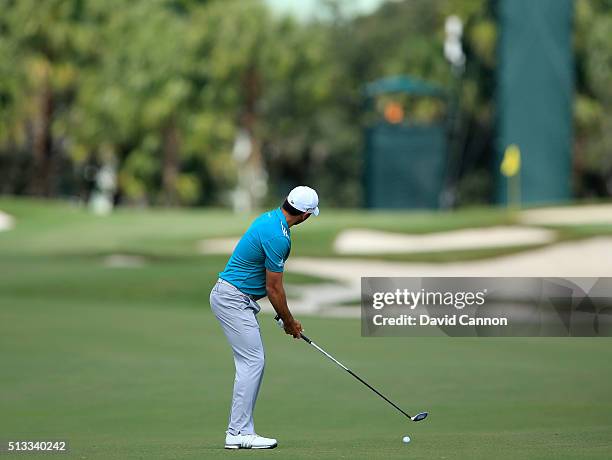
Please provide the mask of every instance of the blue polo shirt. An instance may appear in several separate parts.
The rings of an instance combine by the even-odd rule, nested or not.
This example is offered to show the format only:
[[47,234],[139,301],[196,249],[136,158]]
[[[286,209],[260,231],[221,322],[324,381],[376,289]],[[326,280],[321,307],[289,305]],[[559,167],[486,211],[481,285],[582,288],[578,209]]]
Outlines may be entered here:
[[260,297],[266,296],[266,269],[275,272],[283,272],[285,263],[290,253],[291,244],[289,227],[285,217],[280,208],[261,214],[251,225],[236,246],[224,270],[218,274],[220,278],[230,283],[244,293]]

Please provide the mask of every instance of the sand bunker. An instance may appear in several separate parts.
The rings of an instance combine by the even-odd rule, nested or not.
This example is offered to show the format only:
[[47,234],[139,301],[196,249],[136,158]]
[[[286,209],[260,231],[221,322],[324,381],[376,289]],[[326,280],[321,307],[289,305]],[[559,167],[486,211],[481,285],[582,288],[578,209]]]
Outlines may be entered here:
[[479,276],[503,277],[508,276],[533,277],[597,277],[612,276],[612,238],[608,237],[599,237],[586,240],[561,243],[555,245],[491,259],[455,262],[451,263],[414,263],[350,259],[304,258],[288,259],[287,270],[348,282],[358,283],[361,276],[397,276],[416,277],[433,276],[437,277],[448,276],[462,277]]
[[334,242],[334,250],[339,254],[376,254],[434,252],[442,251],[519,246],[545,244],[553,242],[555,238],[555,233],[545,229],[505,226],[487,228],[467,229],[419,235],[414,235],[359,229],[349,229],[341,232]]
[[234,237],[226,238],[214,238],[202,240],[198,242],[197,249],[199,253],[204,254],[231,254],[233,251],[239,239]]
[[[338,285],[304,285],[294,288],[300,298],[290,301],[290,307],[296,314],[339,317],[359,317],[361,309],[342,305],[348,303],[358,303],[360,298],[361,277],[473,277],[478,276],[501,277],[597,277],[612,276],[612,259],[607,255],[612,254],[612,237],[600,237],[587,240],[562,243],[517,254],[490,259],[439,264],[433,263],[413,263],[354,259],[312,258],[300,257],[288,260],[287,267],[288,272],[307,274],[335,280]],[[273,312],[271,305],[265,299],[259,302],[265,312]]]
[[542,208],[523,211],[521,214],[521,223],[535,225],[574,225],[597,224],[612,224],[612,204],[604,204],[600,205],[593,205],[566,207]]

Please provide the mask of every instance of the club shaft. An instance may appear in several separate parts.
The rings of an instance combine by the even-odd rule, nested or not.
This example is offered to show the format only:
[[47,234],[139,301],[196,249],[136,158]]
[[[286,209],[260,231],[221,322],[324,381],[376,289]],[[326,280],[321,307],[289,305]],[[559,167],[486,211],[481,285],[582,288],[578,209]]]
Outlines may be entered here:
[[412,417],[398,406],[379,391],[335,358],[302,333],[301,335],[302,339],[312,346],[336,364],[340,367],[346,371],[356,379],[367,387],[383,399],[401,413],[412,420]]

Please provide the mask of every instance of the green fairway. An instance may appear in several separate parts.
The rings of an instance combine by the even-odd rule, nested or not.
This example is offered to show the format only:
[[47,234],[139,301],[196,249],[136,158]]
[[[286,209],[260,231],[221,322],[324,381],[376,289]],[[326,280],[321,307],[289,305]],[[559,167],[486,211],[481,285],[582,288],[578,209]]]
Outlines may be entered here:
[[[280,445],[276,451],[247,455],[303,458],[608,458],[612,441],[612,410],[608,382],[612,379],[610,341],[599,339],[541,340],[461,339],[360,339],[358,321],[304,318],[306,330],[410,411],[431,410],[430,419],[419,424],[411,424],[307,346],[284,336],[267,316],[260,319],[267,349],[267,368],[256,418],[258,431],[278,437]],[[2,414],[0,430],[4,438],[68,438],[75,458],[211,458],[231,455],[221,449],[233,377],[230,351],[204,300],[190,308],[169,308],[144,302],[100,302],[93,298],[88,302],[54,299],[23,300],[18,297],[2,297]],[[409,433],[414,441],[405,447],[400,439]]]
[[[256,215],[237,215],[225,210],[133,210],[120,210],[109,216],[95,216],[80,207],[63,203],[0,198],[0,209],[16,217],[19,231],[6,232],[0,239],[0,252],[39,255],[71,255],[90,256],[117,253],[139,254],[157,258],[193,257],[199,240],[214,237],[240,236]],[[328,210],[295,230],[294,236],[300,236],[292,248],[292,256],[304,255],[321,257],[336,256],[332,249],[335,237],[350,223],[351,228],[365,228],[395,232],[416,233],[438,232],[465,228],[512,224],[516,217],[504,209],[478,208],[459,212],[371,212],[348,210]],[[438,260],[456,260],[492,256],[522,248],[497,248],[418,255],[404,254],[382,256],[383,258],[403,260],[421,260],[430,256]]]
[[[229,452],[222,450],[233,380],[233,365],[229,347],[208,305],[208,293],[218,271],[222,269],[226,256],[203,257],[193,254],[193,243],[202,237],[238,234],[249,221],[221,211],[122,212],[103,219],[63,205],[0,201],[0,208],[18,217],[17,229],[0,234],[0,439],[68,439],[72,458],[86,459],[271,457],[280,459],[395,458],[436,459],[542,459],[609,458],[612,451],[612,400],[609,389],[612,378],[612,341],[606,338],[541,339],[361,338],[359,321],[301,317],[306,333],[410,412],[429,410],[430,419],[412,424],[300,340],[288,339],[265,314],[259,317],[267,354],[267,367],[255,417],[258,433],[279,438],[279,448],[262,452]],[[317,243],[312,238],[318,231],[331,233],[331,220],[295,230],[293,248],[303,254]],[[141,268],[112,268],[105,265],[104,257],[115,252],[144,255],[146,262]],[[469,216],[441,219],[443,227],[471,221]],[[361,212],[361,225],[377,225],[378,217]],[[435,218],[421,217],[421,227],[434,227]],[[407,433],[413,440],[406,446],[400,440]],[[294,276],[293,283],[317,281]]]

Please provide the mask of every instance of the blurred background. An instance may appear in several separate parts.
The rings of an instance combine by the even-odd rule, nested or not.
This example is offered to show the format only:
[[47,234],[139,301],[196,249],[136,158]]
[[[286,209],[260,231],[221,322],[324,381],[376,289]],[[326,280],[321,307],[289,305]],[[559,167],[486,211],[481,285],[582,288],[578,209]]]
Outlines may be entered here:
[[220,205],[251,209],[277,202],[293,185],[307,183],[318,189],[327,206],[364,207],[444,208],[505,202],[509,197],[499,167],[508,146],[517,145],[522,159],[521,201],[540,204],[612,195],[612,120],[610,75],[612,10],[609,0],[514,1],[464,0],[357,1],[325,0],[279,1],[149,0],[145,1],[49,0],[1,0],[0,31],[0,194],[67,198],[83,204],[96,202],[102,210],[108,197],[113,204],[181,206]]
[[[529,458],[609,458],[612,447],[612,402],[610,395],[612,348],[607,338],[360,337],[361,276],[611,277],[612,261],[612,0],[0,0],[0,439],[69,439],[74,458],[220,458],[234,372],[230,349],[208,306],[209,293],[238,239],[260,211],[278,205],[293,185],[308,184],[319,191],[321,215],[292,230],[292,250],[284,278],[291,308],[309,335],[403,407],[432,412],[429,421],[402,428],[396,415],[299,341],[291,341],[273,324],[268,301],[261,300],[260,324],[266,347],[266,375],[258,403],[258,432],[279,438],[278,458]],[[399,442],[407,428],[414,441],[406,447]]]

